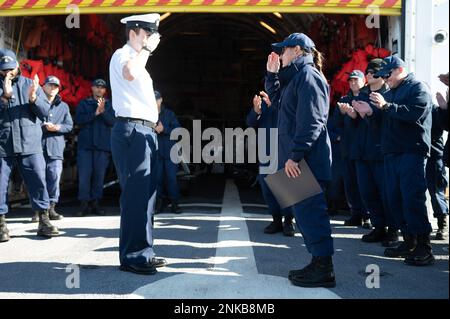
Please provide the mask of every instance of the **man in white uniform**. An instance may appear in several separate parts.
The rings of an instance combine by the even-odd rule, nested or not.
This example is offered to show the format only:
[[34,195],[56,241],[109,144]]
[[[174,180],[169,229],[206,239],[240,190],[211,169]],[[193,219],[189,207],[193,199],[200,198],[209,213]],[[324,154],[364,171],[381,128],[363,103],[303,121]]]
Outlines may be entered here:
[[120,255],[120,270],[149,275],[156,274],[156,267],[166,266],[166,261],[162,258],[156,258],[153,249],[152,219],[156,195],[156,154],[158,147],[155,129],[155,124],[158,120],[158,111],[155,99],[152,79],[146,68],[146,63],[150,55],[156,48],[160,40],[158,29],[160,17],[158,13],[131,16],[120,20],[126,27],[127,43],[113,54],[110,63],[110,77],[112,93],[112,103],[117,119],[112,131],[111,140],[111,145],[113,160],[118,174],[122,192],[120,198],[121,216],[119,249]]

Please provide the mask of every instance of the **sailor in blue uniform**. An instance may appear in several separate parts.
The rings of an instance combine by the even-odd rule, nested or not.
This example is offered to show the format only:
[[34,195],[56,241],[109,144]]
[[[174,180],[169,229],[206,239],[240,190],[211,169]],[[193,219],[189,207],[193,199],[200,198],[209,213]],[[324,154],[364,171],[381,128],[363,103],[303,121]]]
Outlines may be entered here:
[[448,179],[445,168],[444,161],[444,151],[443,130],[440,116],[441,110],[438,105],[434,105],[432,113],[431,148],[430,157],[427,162],[426,169],[427,184],[433,210],[433,216],[437,219],[438,227],[435,238],[437,240],[444,240],[447,229],[447,220],[449,209],[447,200],[445,196],[445,192],[448,185]]
[[155,129],[158,135],[158,174],[157,197],[155,213],[161,212],[163,204],[163,200],[164,190],[167,190],[167,194],[171,204],[171,212],[177,214],[182,212],[178,205],[178,201],[180,196],[177,179],[178,165],[171,160],[170,155],[171,150],[177,141],[169,139],[171,132],[176,128],[180,127],[180,124],[174,112],[168,108],[163,103],[163,98],[160,92],[155,90],[155,97],[158,108],[159,116],[158,122]]
[[[331,146],[327,128],[327,124],[329,109],[329,87],[322,71],[322,56],[309,37],[301,33],[293,33],[282,42],[273,44],[273,52],[269,55],[267,65],[267,74],[265,87],[271,101],[278,101],[275,105],[279,106],[278,119],[278,160],[279,168],[284,168],[287,175],[291,178],[295,178],[301,174],[299,162],[304,159],[324,190],[331,179]],[[332,258],[334,251],[329,217],[327,213],[326,200],[323,192],[300,202],[293,206],[294,214],[297,226],[303,236],[306,247],[312,256],[312,262],[303,269],[289,271],[288,277],[293,284],[304,287],[334,287],[336,283],[333,267]],[[280,70],[280,59],[283,66]]]
[[[291,209],[286,209],[282,210],[267,184],[264,178],[267,176],[267,172],[263,170],[268,167],[270,163],[260,163],[258,179],[264,199],[269,208],[273,221],[264,229],[264,233],[271,234],[282,232],[286,236],[291,237],[295,235],[295,229],[293,223],[293,214]],[[266,92],[261,92],[262,99],[260,96],[255,96],[253,100],[253,107],[248,113],[246,121],[248,126],[256,129],[260,128],[265,129],[266,139],[266,156],[269,156],[271,151],[270,145],[271,135],[271,128],[276,128],[278,124],[278,108],[273,106]],[[284,223],[282,221],[284,215]]]
[[102,79],[97,79],[92,82],[92,96],[81,101],[76,109],[75,122],[80,128],[78,139],[77,157],[77,161],[79,180],[79,185],[78,198],[81,202],[81,209],[77,216],[83,216],[91,213],[103,216],[104,212],[100,207],[99,202],[103,196],[103,188],[106,171],[110,162],[111,142],[111,129],[115,121],[114,111],[109,100],[105,98],[107,83]]
[[[383,155],[381,149],[381,125],[375,125],[366,119],[364,115],[360,116],[354,109],[353,106],[347,106],[349,116],[353,118],[356,128],[353,148],[353,152],[357,154],[356,168],[359,191],[364,205],[369,212],[372,224],[374,228],[372,231],[362,237],[362,241],[371,243],[376,242],[382,242],[382,246],[389,247],[395,245],[398,241],[397,227],[395,225],[392,214],[389,211],[386,199],[384,183],[385,184]],[[382,78],[374,78],[373,75],[381,69],[382,59],[373,59],[368,65],[366,70],[367,86],[362,89],[356,100],[364,101],[370,104],[370,93],[377,92],[383,95],[387,93],[389,89]],[[371,108],[376,112],[381,112],[375,107]]]
[[344,225],[349,226],[362,226],[367,229],[371,228],[369,220],[369,216],[363,204],[359,190],[356,166],[356,161],[360,158],[360,154],[354,149],[355,141],[357,138],[356,129],[356,125],[349,115],[343,110],[347,106],[351,106],[353,100],[360,94],[360,90],[364,87],[365,83],[364,73],[359,70],[355,70],[350,73],[348,80],[350,87],[350,92],[339,100],[338,105],[335,109],[332,120],[335,126],[341,129],[342,134],[340,143],[341,147],[341,155],[343,159],[343,175],[346,198],[352,214],[351,218],[345,221]]
[[14,53],[9,50],[0,50],[0,242],[7,242],[10,238],[4,215],[8,212],[7,194],[12,165],[17,165],[27,188],[32,208],[39,216],[38,236],[52,237],[58,234],[58,229],[50,223],[49,214],[49,199],[46,186],[45,175],[45,160],[42,153],[42,132],[41,125],[43,120],[48,116],[49,106],[44,93],[39,85],[39,80],[37,76],[32,80],[21,76],[18,62]]
[[47,97],[47,101],[50,106],[49,112],[42,126],[43,134],[42,141],[42,145],[46,162],[46,177],[47,187],[50,203],[49,216],[51,220],[58,220],[64,217],[56,212],[55,207],[59,200],[60,192],[60,180],[63,168],[63,159],[65,144],[64,135],[70,132],[73,127],[73,123],[68,105],[62,101],[60,95],[58,94],[60,86],[60,80],[55,76],[50,76],[46,78],[43,89]]
[[[418,266],[432,264],[434,260],[430,241],[431,225],[428,219],[426,203],[426,195],[427,185],[425,173],[427,159],[430,155],[432,115],[432,100],[428,87],[423,83],[417,80],[412,73],[408,74],[403,60],[396,56],[389,56],[383,60],[382,69],[375,74],[375,77],[383,77],[390,88],[384,95],[374,92],[370,94],[371,103],[382,111],[382,134],[381,145],[384,156],[385,185],[387,202],[395,223],[401,230],[404,240],[400,246],[393,248],[387,248],[384,253],[386,257],[404,257],[407,264]],[[379,112],[373,112],[368,102],[359,101],[355,106],[361,114],[361,109],[368,109],[367,116],[375,121],[379,116]]]

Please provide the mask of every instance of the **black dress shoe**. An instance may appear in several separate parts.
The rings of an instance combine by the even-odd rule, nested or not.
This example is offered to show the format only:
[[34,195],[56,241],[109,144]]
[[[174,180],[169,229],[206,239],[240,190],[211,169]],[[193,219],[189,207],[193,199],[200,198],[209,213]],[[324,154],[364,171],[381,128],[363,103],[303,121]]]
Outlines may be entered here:
[[154,267],[158,268],[163,267],[167,265],[167,261],[163,258],[160,258],[154,257],[149,263],[153,265]]
[[157,273],[157,271],[155,267],[152,263],[146,263],[144,264],[135,264],[125,265],[121,265],[119,269],[122,271],[126,271],[131,272],[138,274],[145,275],[152,275]]

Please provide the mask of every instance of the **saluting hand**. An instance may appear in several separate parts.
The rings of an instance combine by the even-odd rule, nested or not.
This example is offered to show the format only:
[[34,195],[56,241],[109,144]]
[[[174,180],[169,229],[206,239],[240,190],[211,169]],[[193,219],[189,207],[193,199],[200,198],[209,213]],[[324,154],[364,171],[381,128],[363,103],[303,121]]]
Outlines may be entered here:
[[270,72],[274,73],[278,73],[280,68],[280,59],[279,55],[274,52],[273,52],[268,56],[267,67],[267,71]]
[[267,105],[269,107],[271,106],[271,102],[269,97],[267,93],[263,91],[260,91],[260,95],[264,101]]
[[39,78],[37,74],[34,77],[33,81],[29,89],[29,101],[30,103],[34,103],[36,101],[37,97],[37,91],[39,87]]
[[371,101],[377,108],[382,109],[384,108],[387,103],[383,96],[379,93],[374,92],[370,94],[370,99]]
[[292,177],[294,178],[300,176],[301,172],[299,165],[300,164],[290,159],[285,163],[285,171],[288,177]]

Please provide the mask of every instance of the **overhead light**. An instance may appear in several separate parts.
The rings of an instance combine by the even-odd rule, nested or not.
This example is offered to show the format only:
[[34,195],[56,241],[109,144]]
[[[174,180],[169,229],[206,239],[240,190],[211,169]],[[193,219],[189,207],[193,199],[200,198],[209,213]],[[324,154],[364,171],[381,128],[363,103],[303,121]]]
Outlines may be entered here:
[[274,15],[280,19],[283,19],[282,15],[278,12],[273,12]]
[[258,22],[266,29],[272,33],[275,34],[277,33],[276,30],[266,23],[262,21]]
[[172,13],[168,12],[164,14],[160,17],[160,21],[162,21],[171,15],[171,14]]

